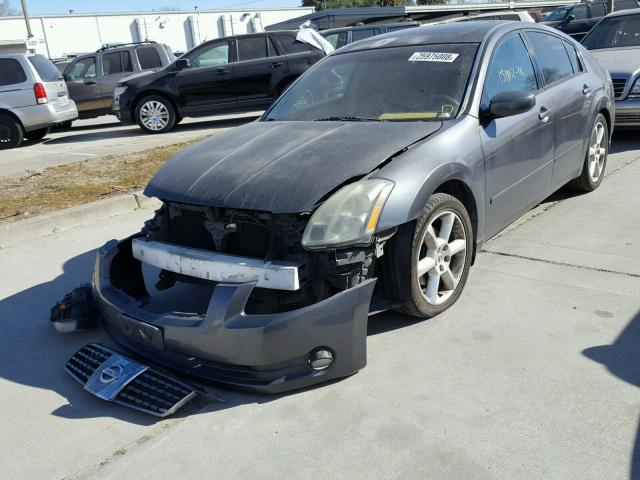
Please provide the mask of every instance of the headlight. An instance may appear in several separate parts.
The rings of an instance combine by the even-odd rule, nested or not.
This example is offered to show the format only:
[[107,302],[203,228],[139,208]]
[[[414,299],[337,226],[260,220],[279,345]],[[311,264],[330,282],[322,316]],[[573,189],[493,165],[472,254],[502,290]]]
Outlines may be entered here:
[[118,97],[124,93],[125,93],[128,87],[126,86],[117,86],[114,91],[114,97]]
[[632,87],[628,96],[639,97],[640,97],[640,78],[637,78]]
[[370,243],[385,202],[394,186],[393,182],[383,179],[371,179],[356,182],[343,187],[322,204],[313,214],[306,227],[302,239],[302,244],[304,248],[313,249],[351,245],[365,245]]

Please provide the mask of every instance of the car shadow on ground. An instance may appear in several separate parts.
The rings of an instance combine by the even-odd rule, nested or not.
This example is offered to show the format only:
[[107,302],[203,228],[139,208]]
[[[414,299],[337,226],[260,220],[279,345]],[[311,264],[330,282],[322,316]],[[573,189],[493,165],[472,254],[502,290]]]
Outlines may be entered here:
[[634,150],[638,150],[640,147],[640,129],[628,129],[626,130],[615,130],[613,136],[609,153],[619,153]]
[[[72,127],[71,129],[64,131],[64,136],[46,139],[40,142],[44,145],[58,145],[79,143],[120,138],[137,137],[143,135],[152,135],[142,131],[137,125],[122,125],[117,129],[101,130],[93,125],[89,127]],[[187,123],[177,125],[171,132],[185,132],[216,128],[227,128],[239,126],[252,121],[259,117],[246,117],[218,119],[209,119],[201,121],[194,121]]]
[[[76,287],[90,281],[95,260],[96,250],[91,250],[67,260],[63,266],[63,271],[59,276],[0,300],[0,378],[36,389],[51,390],[65,399],[68,403],[48,413],[61,418],[78,419],[110,417],[140,425],[153,425],[158,419],[115,404],[103,401],[85,392],[81,386],[64,371],[64,366],[69,357],[84,344],[95,342],[103,343],[131,356],[135,355],[114,344],[103,330],[62,334],[57,332],[49,321],[49,309],[67,293]],[[204,391],[196,401],[180,410],[174,417],[206,413],[245,404],[271,402],[301,391],[277,395],[264,395],[230,391],[215,385],[202,385]],[[368,335],[375,335],[409,325],[419,320],[392,313],[381,313],[370,318]],[[193,383],[200,384],[195,379],[186,378]]]
[[[582,352],[586,357],[602,365],[613,375],[619,379],[640,388],[640,310],[612,344],[590,347]],[[630,466],[630,480],[640,479],[640,423],[639,421]]]

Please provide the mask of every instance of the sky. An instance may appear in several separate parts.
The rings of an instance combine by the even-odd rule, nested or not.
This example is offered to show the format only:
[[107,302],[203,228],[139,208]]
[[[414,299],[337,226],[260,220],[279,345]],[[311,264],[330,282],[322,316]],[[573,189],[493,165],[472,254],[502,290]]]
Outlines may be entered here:
[[[56,13],[68,13],[70,9],[77,13],[139,11],[156,10],[167,7],[185,10],[193,10],[195,5],[202,9],[231,8],[250,8],[295,7],[300,6],[301,0],[26,0],[28,10],[30,15],[38,15]],[[8,0],[13,8],[20,10],[20,0]]]

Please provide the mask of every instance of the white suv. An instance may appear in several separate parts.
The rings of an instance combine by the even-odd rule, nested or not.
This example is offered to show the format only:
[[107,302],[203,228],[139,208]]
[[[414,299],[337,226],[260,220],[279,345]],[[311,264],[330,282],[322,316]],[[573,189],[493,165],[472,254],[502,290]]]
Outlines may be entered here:
[[51,126],[75,119],[78,115],[75,103],[69,98],[66,84],[59,71],[52,62],[43,56],[26,53],[18,54],[0,54],[0,149],[13,148],[19,146],[25,138],[32,140],[40,139],[47,135]]

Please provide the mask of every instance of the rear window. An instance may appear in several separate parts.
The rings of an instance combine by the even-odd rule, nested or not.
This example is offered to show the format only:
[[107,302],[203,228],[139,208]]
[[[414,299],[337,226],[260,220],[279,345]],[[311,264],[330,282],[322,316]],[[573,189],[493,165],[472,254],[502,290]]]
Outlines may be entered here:
[[255,37],[251,38],[240,38],[237,40],[238,56],[239,61],[244,61],[265,58],[269,57],[268,56],[266,37]]
[[42,81],[47,82],[54,82],[62,78],[60,73],[57,67],[49,60],[45,57],[41,55],[34,55],[27,58],[36,70]]
[[129,51],[124,51],[109,53],[103,55],[103,69],[104,75],[107,75],[133,71],[131,63],[131,59]]
[[278,42],[284,50],[285,54],[303,53],[307,53],[312,51],[312,47],[305,43],[296,40],[295,36],[289,35],[274,35],[274,37]]
[[26,75],[20,64],[17,60],[9,58],[0,59],[0,86],[3,86],[22,83],[27,80]]
[[162,64],[159,53],[157,52],[156,48],[152,47],[141,47],[136,49],[136,53],[141,69],[150,69],[157,68],[162,66]]

